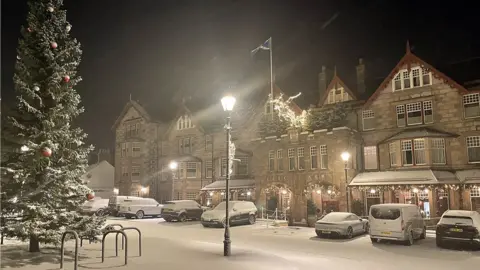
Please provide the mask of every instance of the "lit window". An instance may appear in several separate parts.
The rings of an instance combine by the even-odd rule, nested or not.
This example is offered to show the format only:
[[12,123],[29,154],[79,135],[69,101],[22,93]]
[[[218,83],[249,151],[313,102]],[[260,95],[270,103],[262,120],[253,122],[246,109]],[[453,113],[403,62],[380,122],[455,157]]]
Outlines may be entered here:
[[398,166],[398,162],[397,158],[398,148],[396,143],[390,143],[389,145],[390,163],[391,166]]
[[197,198],[198,193],[196,192],[187,192],[186,195],[186,200],[196,200]]
[[425,143],[425,140],[423,139],[415,139],[413,140],[414,144],[414,148],[415,160],[415,165],[424,165],[428,162],[426,162]]
[[132,166],[131,176],[133,177],[137,177],[140,176],[140,167],[138,166]]
[[431,150],[431,154],[432,164],[446,164],[445,145],[445,140],[442,138],[432,138],[431,140],[430,138]]
[[409,140],[401,141],[402,158],[402,162],[403,166],[424,165],[428,162],[426,162],[425,139],[415,139],[413,140]]
[[196,178],[197,176],[197,163],[195,162],[187,162],[186,165],[186,178]]
[[191,118],[187,115],[186,115],[179,117],[179,119],[177,121],[177,130],[189,129],[194,127],[194,125],[192,123]]

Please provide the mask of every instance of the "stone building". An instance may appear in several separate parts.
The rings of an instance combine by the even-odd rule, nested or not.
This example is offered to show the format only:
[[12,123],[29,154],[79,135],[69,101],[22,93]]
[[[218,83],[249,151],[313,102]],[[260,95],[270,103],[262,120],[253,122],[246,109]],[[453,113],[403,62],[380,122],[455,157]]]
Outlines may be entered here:
[[[363,59],[356,67],[355,82],[345,83],[341,75],[323,68],[319,75],[319,99],[309,109],[309,117],[302,127],[293,128],[281,119],[268,101],[269,88],[246,95],[239,92],[232,117],[233,125],[232,136],[236,149],[232,179],[230,183],[232,199],[254,200],[259,208],[288,212],[293,223],[307,220],[307,200],[311,201],[322,212],[351,210],[359,214],[366,214],[371,204],[395,202],[418,204],[429,217],[439,216],[445,209],[480,209],[480,149],[480,134],[478,130],[480,111],[480,97],[478,92],[470,91],[413,54],[407,46],[406,54],[382,83],[370,84]],[[195,199],[206,205],[218,203],[225,198],[226,144],[224,125],[225,114],[221,108],[220,102],[201,107],[194,103],[182,103],[171,121],[162,122],[150,115],[138,102],[129,101],[114,125],[116,133],[115,166],[115,184],[120,190],[120,194],[138,194],[142,191],[160,201],[175,199]],[[288,106],[294,114],[300,115],[303,111],[293,102]],[[179,163],[178,169],[172,172],[167,165],[172,161]],[[346,163],[340,156],[347,151],[351,156]],[[283,92],[275,85],[274,98]],[[350,203],[347,208],[347,193]]]

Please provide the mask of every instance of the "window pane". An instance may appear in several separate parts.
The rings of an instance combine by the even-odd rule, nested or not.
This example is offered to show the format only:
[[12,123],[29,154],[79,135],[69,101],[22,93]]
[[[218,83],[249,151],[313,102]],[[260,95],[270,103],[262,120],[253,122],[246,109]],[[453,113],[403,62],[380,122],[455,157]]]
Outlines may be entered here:
[[321,145],[320,148],[320,155],[321,169],[328,169],[328,157],[327,146],[325,145]]
[[376,146],[366,146],[368,147],[364,147],[364,155],[365,169],[376,169],[378,168],[377,163],[377,150]]
[[392,166],[396,166],[398,165],[397,160],[397,154],[398,150],[397,145],[396,143],[391,143],[389,144],[390,160],[390,165]]
[[445,152],[445,143],[444,139],[431,139],[431,155],[432,163],[435,164],[444,164],[446,163]]
[[422,109],[421,102],[415,102],[417,103],[408,104],[406,105],[407,117],[407,124],[410,125],[422,124]]
[[425,145],[425,140],[423,139],[415,139],[414,142],[415,163],[417,165],[422,165],[426,164]]
[[310,149],[311,165],[311,169],[317,169],[318,167],[318,154],[317,147],[315,146],[311,146]]
[[480,136],[470,136],[472,137],[467,137],[467,146],[469,162],[480,162]]
[[304,152],[304,148],[302,147],[303,148],[299,148],[297,149],[298,165],[298,169],[300,170],[304,170],[305,168],[305,163]]
[[412,142],[410,141],[403,141],[401,142],[402,156],[402,161],[403,165],[413,165],[413,157]]

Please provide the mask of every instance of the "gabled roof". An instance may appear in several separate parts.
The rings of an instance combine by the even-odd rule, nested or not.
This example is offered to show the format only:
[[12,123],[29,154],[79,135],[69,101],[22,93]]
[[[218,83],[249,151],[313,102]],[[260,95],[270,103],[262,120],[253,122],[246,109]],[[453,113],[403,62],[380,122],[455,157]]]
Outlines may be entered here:
[[323,96],[319,101],[318,105],[321,106],[323,106],[329,94],[332,89],[336,88],[337,85],[341,85],[344,89],[346,91],[351,95],[351,97],[355,99],[356,101],[357,97],[356,94],[352,91],[350,89],[340,78],[335,71],[335,74],[330,83],[327,87],[325,92]]
[[113,126],[112,125],[112,130],[116,129],[129,109],[133,107],[134,109],[138,111],[141,116],[147,121],[151,121],[151,117],[150,116],[144,108],[137,102],[133,100],[129,100],[125,106],[124,107],[121,113],[117,118]]
[[451,133],[442,131],[427,127],[421,127],[417,128],[412,128],[406,129],[398,133],[383,140],[381,143],[397,140],[406,139],[423,138],[432,137],[437,138],[454,137],[458,137],[458,135],[456,134]]
[[412,64],[418,64],[424,68],[432,72],[433,76],[439,79],[442,79],[444,83],[448,84],[452,88],[456,88],[459,92],[463,94],[468,93],[467,89],[461,85],[420,58],[412,53],[410,49],[409,43],[407,41],[406,53],[397,64],[387,77],[383,81],[377,89],[364,105],[369,106],[377,97],[388,85],[394,78],[403,66],[407,65],[407,69],[410,69]]

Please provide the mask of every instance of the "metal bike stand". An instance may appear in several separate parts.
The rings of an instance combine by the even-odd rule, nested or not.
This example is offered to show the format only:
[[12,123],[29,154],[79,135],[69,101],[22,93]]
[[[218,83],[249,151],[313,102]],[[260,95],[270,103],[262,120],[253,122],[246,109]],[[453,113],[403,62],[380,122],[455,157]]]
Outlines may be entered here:
[[78,235],[75,231],[69,230],[70,231],[65,231],[62,236],[61,243],[61,252],[60,265],[60,269],[63,269],[64,259],[64,249],[65,239],[68,234],[72,234],[75,238],[75,251],[74,266],[74,270],[77,270],[78,268],[78,255],[79,239]]
[[[102,243],[102,263],[104,262],[105,244],[105,239],[108,234],[115,233],[119,233],[123,235],[123,238],[125,238],[125,265],[127,265],[128,253],[128,240],[127,236],[124,231],[118,230],[111,230],[109,231],[108,231],[103,234]],[[118,256],[118,247],[116,244],[116,256]]]
[[[131,230],[136,230],[138,232],[139,238],[139,255],[141,258],[142,250],[142,236],[141,232],[138,228],[134,227],[125,227],[121,229],[122,231]],[[122,246],[123,248],[123,245]]]

